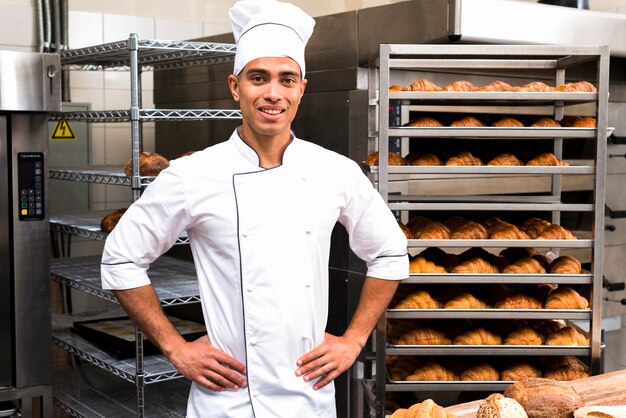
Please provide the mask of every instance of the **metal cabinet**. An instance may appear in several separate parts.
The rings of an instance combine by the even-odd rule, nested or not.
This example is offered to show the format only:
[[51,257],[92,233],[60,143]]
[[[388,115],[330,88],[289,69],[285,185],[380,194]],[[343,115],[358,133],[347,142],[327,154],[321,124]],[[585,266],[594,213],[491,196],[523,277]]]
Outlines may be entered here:
[[[379,166],[370,167],[370,176],[391,210],[406,222],[410,213],[440,213],[473,215],[512,216],[541,213],[555,224],[576,220],[578,240],[409,240],[409,253],[415,255],[420,249],[435,247],[448,251],[478,247],[496,252],[506,248],[533,248],[554,254],[576,254],[590,264],[589,273],[572,275],[542,274],[413,274],[401,284],[426,285],[460,285],[468,288],[488,284],[545,284],[581,286],[589,291],[591,308],[572,310],[538,309],[388,309],[376,328],[375,397],[372,414],[379,418],[384,417],[385,392],[502,391],[510,382],[499,381],[457,381],[399,382],[388,379],[386,363],[389,356],[465,356],[476,359],[489,357],[573,355],[585,360],[593,374],[600,371],[603,250],[607,125],[609,47],[533,45],[416,45],[382,44],[377,65],[370,70],[370,151],[379,150]],[[582,347],[548,346],[485,346],[441,345],[399,346],[390,344],[387,337],[387,323],[391,319],[447,320],[511,320],[556,319],[588,323],[591,345]],[[387,156],[391,149],[401,153],[438,143],[443,147],[465,147],[478,142],[494,148],[521,145],[531,150],[546,147],[559,158],[567,158],[569,166],[389,166]],[[566,115],[584,115],[596,117],[596,128],[478,127],[419,127],[403,126],[412,113],[436,114],[444,118],[452,114],[503,115],[525,117],[544,115],[560,120]],[[555,86],[569,81],[590,80],[597,86],[597,92],[519,92],[389,91],[390,84],[406,84],[423,78],[445,82],[473,78],[480,80],[510,79],[521,85],[538,79]]]
[[[142,151],[142,123],[149,121],[208,121],[241,119],[240,110],[227,109],[141,109],[140,75],[143,70],[153,71],[194,66],[207,66],[232,61],[235,50],[234,44],[201,42],[145,40],[132,33],[128,40],[61,52],[61,64],[67,69],[95,71],[129,70],[131,109],[123,110],[72,112],[59,112],[51,115],[50,120],[78,120],[96,123],[130,122],[129,151],[133,166],[133,174],[127,177],[120,167],[95,166],[50,169],[49,179],[116,185],[132,188],[133,200],[137,200],[154,178],[139,175],[139,158]],[[135,329],[136,359],[119,360],[108,354],[93,343],[67,330],[53,331],[53,343],[85,361],[85,365],[56,373],[53,382],[55,404],[73,416],[87,417],[92,416],[185,416],[189,385],[163,355],[144,355],[142,332]],[[152,265],[149,274],[163,307],[199,302],[199,293],[195,269],[192,262],[163,256]],[[79,290],[112,302],[117,302],[113,293],[102,289],[100,279],[100,256],[55,259],[51,261],[51,278],[62,285]],[[105,240],[107,235],[100,230],[100,221],[107,212],[90,212],[78,214],[52,214],[50,221],[50,230],[97,240]],[[183,235],[176,244],[185,244],[189,240]],[[159,382],[154,389],[145,387]]]

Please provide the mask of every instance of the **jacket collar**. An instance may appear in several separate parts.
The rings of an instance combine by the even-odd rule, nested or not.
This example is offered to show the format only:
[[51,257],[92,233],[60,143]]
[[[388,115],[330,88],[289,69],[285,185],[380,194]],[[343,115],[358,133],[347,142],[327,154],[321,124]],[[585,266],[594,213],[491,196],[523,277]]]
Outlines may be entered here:
[[[258,155],[256,151],[245,142],[241,137],[239,133],[239,129],[237,127],[231,136],[231,139],[235,145],[237,150],[244,158],[258,168],[260,165],[260,160]],[[283,155],[282,165],[284,165],[294,152],[294,145],[298,140],[292,130],[291,134],[292,140],[288,145]]]

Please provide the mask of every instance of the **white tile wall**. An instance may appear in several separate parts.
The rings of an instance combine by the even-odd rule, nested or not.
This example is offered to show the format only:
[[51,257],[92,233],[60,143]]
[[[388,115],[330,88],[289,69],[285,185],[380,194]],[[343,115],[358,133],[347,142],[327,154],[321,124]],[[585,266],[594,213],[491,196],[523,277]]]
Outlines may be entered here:
[[159,19],[155,19],[155,38],[163,40],[189,40],[203,36],[203,22],[199,21],[185,21],[169,19]]
[[38,44],[33,7],[29,5],[23,5],[5,4],[0,6],[0,28],[3,28],[0,32],[0,48],[3,49],[25,51],[35,51]]

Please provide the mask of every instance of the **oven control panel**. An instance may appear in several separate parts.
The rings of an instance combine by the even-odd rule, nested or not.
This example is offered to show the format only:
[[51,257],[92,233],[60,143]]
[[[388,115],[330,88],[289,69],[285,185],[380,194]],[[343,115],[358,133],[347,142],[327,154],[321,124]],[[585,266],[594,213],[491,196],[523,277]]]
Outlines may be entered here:
[[35,220],[43,220],[45,216],[44,180],[43,153],[37,152],[26,152],[17,154],[18,172],[18,213],[20,221]]

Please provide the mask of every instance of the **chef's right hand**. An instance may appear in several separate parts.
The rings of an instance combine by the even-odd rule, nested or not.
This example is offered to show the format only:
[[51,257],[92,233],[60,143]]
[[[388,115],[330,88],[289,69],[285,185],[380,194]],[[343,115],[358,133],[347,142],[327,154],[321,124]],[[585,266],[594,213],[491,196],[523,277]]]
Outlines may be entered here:
[[227,389],[236,390],[247,387],[246,379],[242,376],[246,374],[245,366],[238,360],[212,345],[208,337],[206,335],[192,342],[186,342],[180,345],[175,351],[170,354],[169,358],[180,373],[188,379],[193,381],[213,391],[223,391]]

